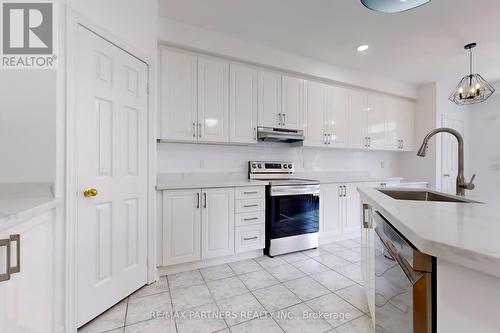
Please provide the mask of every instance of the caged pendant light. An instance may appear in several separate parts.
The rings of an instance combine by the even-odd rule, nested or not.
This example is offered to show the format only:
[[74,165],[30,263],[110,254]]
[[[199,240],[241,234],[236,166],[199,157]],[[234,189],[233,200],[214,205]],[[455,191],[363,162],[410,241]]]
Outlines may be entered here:
[[459,105],[467,105],[480,103],[488,99],[495,91],[494,87],[489,83],[479,74],[473,74],[472,63],[473,65],[472,49],[476,47],[477,43],[471,43],[464,46],[465,49],[469,51],[470,61],[470,68],[469,75],[464,76],[449,98],[449,100]]

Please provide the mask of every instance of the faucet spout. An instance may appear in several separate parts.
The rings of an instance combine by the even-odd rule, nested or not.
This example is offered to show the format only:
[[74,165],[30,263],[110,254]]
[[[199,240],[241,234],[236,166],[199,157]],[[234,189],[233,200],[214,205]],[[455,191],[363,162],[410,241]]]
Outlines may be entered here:
[[456,130],[451,128],[438,128],[431,131],[426,135],[420,148],[417,153],[417,155],[425,158],[429,140],[434,136],[439,133],[448,133],[452,135],[457,139],[458,143],[458,172],[456,184],[456,194],[460,196],[465,196],[465,189],[474,189],[474,185],[471,180],[469,183],[465,181],[464,172],[464,143],[462,135]]

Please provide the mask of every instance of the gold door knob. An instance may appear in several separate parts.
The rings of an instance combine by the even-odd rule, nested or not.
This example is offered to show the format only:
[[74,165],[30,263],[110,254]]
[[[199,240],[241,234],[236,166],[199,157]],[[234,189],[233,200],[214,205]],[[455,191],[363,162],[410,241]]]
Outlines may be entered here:
[[83,190],[83,193],[85,197],[93,197],[97,196],[98,192],[97,189],[89,187]]

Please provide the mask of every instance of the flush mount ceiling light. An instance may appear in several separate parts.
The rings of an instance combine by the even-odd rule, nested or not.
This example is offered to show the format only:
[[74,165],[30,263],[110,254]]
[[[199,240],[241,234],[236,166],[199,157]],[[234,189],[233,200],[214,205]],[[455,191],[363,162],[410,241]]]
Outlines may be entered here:
[[380,12],[389,13],[394,13],[406,11],[423,5],[428,3],[432,0],[361,0],[362,4],[366,7],[372,10]]
[[472,50],[478,45],[475,43],[471,43],[464,46],[465,49],[469,51],[469,75],[464,76],[449,98],[449,100],[459,105],[467,105],[480,103],[488,99],[495,91],[494,87],[489,83],[479,74],[473,74],[472,63],[473,65]]
[[369,49],[369,45],[367,45],[363,44],[365,45],[360,45],[357,47],[357,51],[359,52],[363,52]]

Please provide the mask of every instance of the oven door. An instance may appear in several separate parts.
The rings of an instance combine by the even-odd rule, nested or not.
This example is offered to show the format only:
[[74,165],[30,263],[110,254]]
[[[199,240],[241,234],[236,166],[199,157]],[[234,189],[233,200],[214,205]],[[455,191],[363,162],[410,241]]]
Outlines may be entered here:
[[319,232],[319,185],[287,185],[285,186],[271,186],[267,204],[268,218],[270,230],[269,237],[274,239]]

